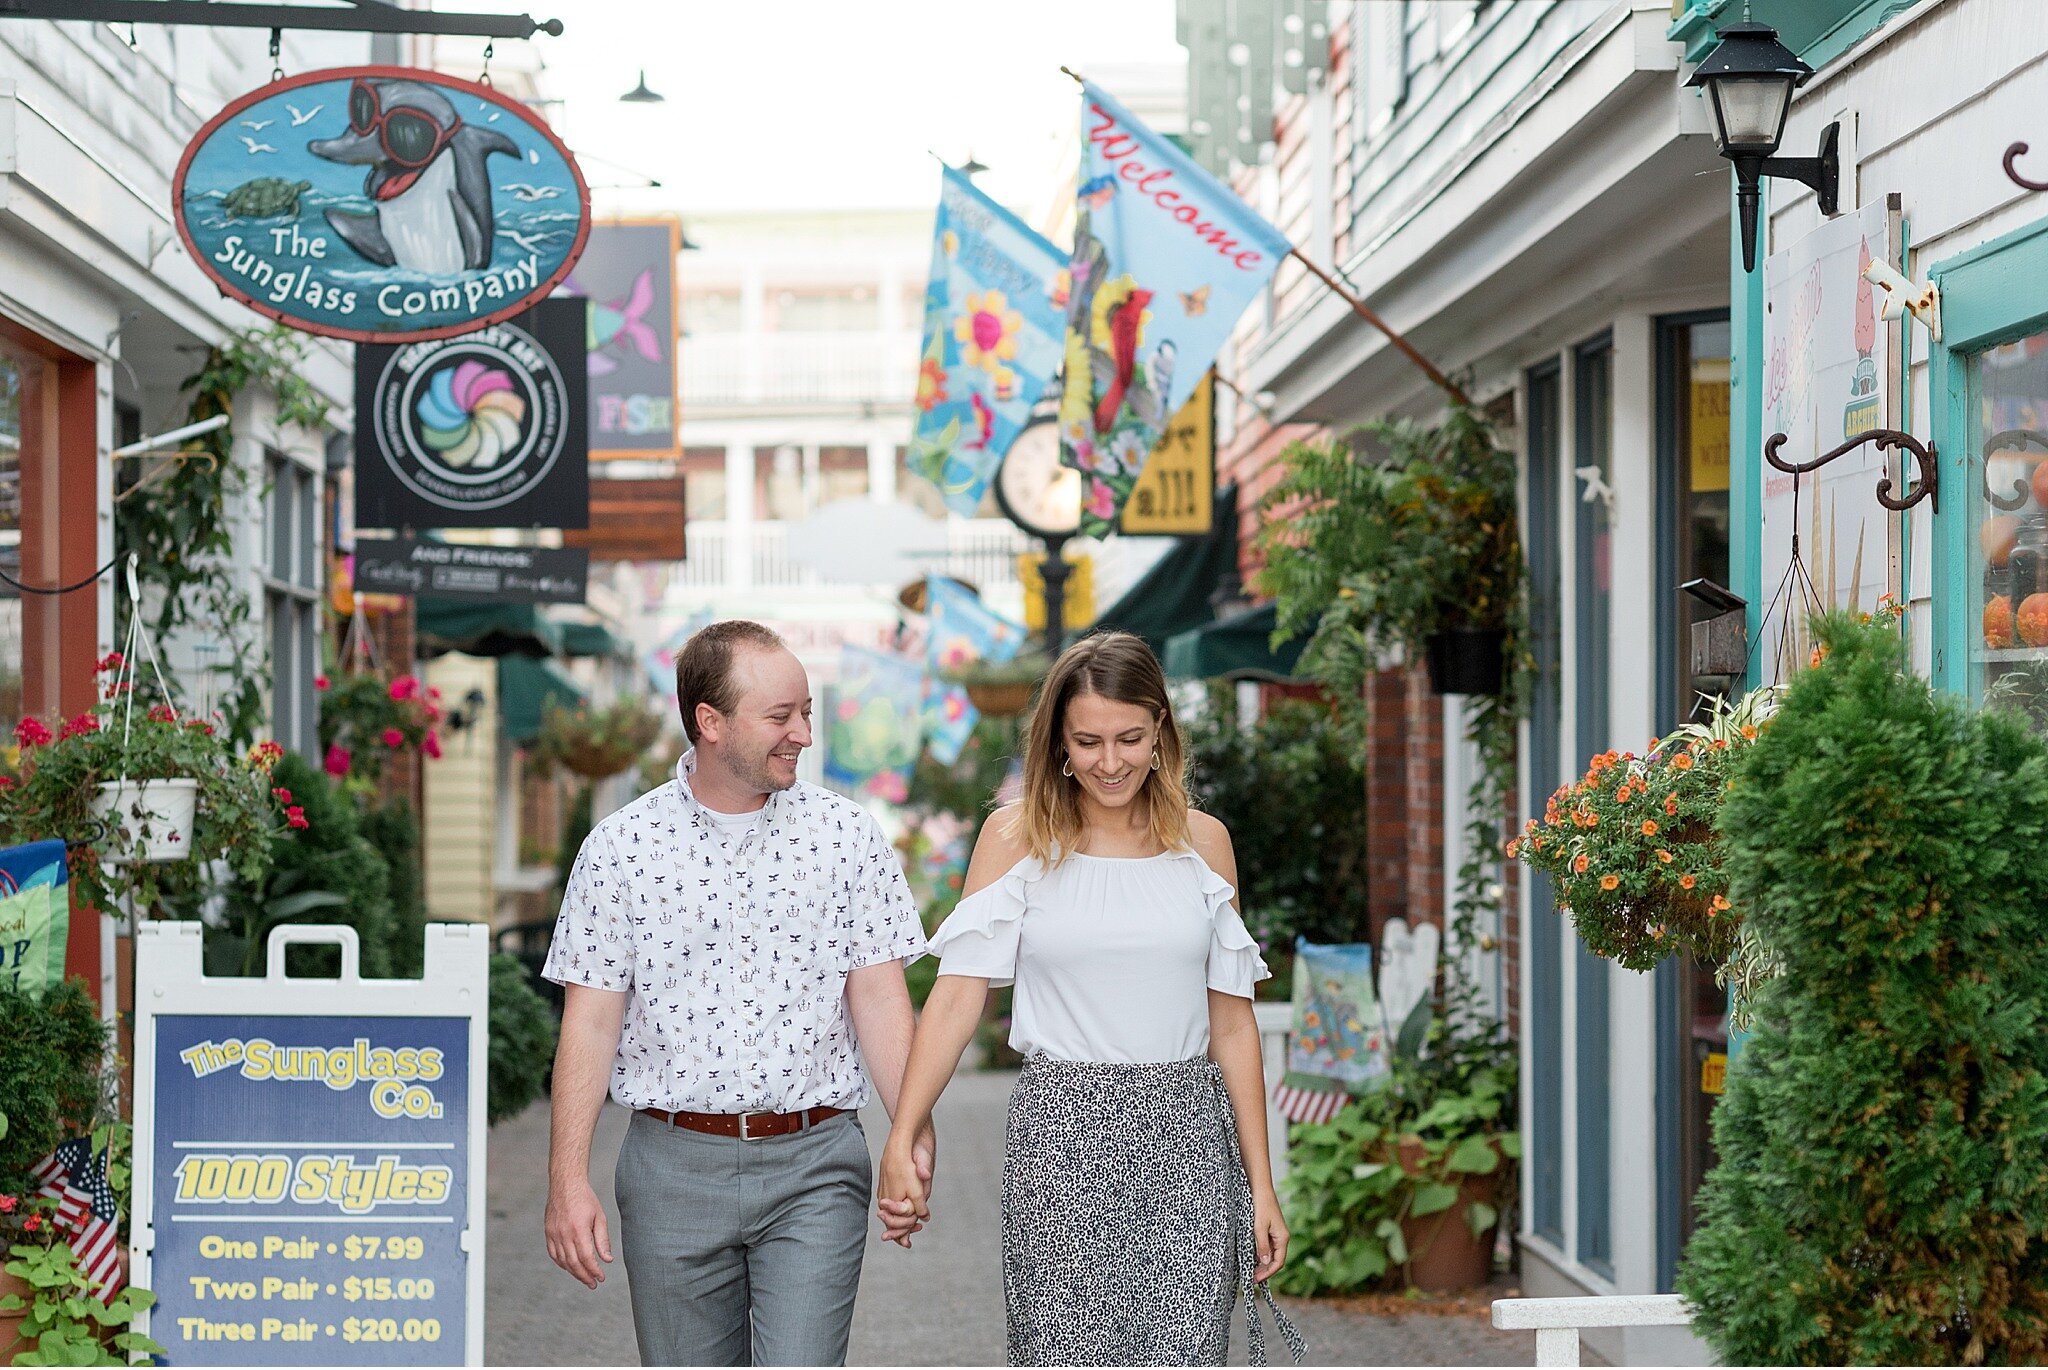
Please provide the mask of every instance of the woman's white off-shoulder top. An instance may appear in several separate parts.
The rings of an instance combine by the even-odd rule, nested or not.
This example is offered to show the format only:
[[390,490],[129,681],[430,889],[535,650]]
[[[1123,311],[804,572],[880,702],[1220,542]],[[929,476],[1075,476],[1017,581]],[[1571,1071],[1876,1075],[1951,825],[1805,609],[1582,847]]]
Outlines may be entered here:
[[1209,1047],[1208,989],[1251,999],[1256,982],[1271,975],[1232,901],[1234,889],[1191,850],[1143,858],[1109,858],[1074,854],[1051,866],[1027,856],[996,882],[962,900],[930,940],[930,952],[941,957],[939,974],[985,977],[995,986],[1015,984],[1010,1042],[1021,1053],[1075,1061],[1154,1063],[1201,1057]]

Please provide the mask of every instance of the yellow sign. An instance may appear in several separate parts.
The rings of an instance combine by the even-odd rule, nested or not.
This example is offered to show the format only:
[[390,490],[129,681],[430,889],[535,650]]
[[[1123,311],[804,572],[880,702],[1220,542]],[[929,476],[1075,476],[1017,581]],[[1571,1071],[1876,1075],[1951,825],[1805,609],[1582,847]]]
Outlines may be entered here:
[[1729,490],[1730,456],[1730,363],[1728,358],[1703,358],[1692,363],[1690,382],[1690,488],[1695,493]]
[[[1064,628],[1078,630],[1091,625],[1096,615],[1092,557],[1084,555],[1065,557],[1068,573],[1063,585],[1063,610]],[[1025,626],[1034,634],[1043,632],[1046,620],[1043,579],[1042,574],[1043,554],[1034,552],[1019,556],[1017,560],[1018,577],[1023,590]]]
[[1724,1094],[1727,1059],[1726,1054],[1714,1051],[1706,1056],[1701,1067],[1701,1091],[1706,1094],[1717,1096]]
[[1128,535],[1202,535],[1212,531],[1215,475],[1214,372],[1208,373],[1169,423],[1153,449],[1123,511],[1118,531]]

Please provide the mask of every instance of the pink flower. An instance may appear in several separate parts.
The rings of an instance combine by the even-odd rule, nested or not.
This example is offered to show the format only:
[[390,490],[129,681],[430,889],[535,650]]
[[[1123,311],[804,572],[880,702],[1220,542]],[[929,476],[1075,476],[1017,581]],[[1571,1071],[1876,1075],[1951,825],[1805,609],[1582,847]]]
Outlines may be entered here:
[[23,1224],[23,1230],[30,1233],[38,1231],[42,1225],[42,1214],[31,1214]]
[[331,744],[325,755],[323,766],[326,772],[331,775],[341,777],[349,774],[352,766],[352,757],[349,750],[336,743]]
[[99,730],[99,720],[89,712],[77,716],[63,724],[59,734],[60,740],[93,732]]
[[325,674],[316,675],[314,683],[317,691],[326,691],[331,688],[331,679]]
[[1115,518],[1116,512],[1115,492],[1111,486],[1099,480],[1090,479],[1087,503],[1088,512],[1097,517],[1106,520]]
[[281,787],[275,787],[272,792],[274,797],[282,804],[292,805],[293,799],[290,789]]
[[294,805],[287,808],[286,813],[286,820],[289,826],[294,829],[304,829],[310,826],[304,812],[303,807]]
[[443,754],[442,747],[435,731],[430,730],[425,736],[422,745],[422,751],[429,759],[439,759]]
[[405,675],[392,680],[389,689],[389,698],[395,702],[401,702],[416,697],[420,691],[420,683],[416,676]]
[[389,727],[382,732],[382,740],[387,747],[394,749],[401,747],[404,742],[404,736],[400,729],[393,727]]
[[120,670],[125,660],[123,654],[118,651],[113,651],[96,663],[95,674],[104,674]]
[[439,702],[442,698],[442,691],[436,687],[429,687],[427,691],[427,698],[432,701]]
[[52,736],[46,727],[38,720],[31,717],[22,719],[16,726],[15,735],[18,745],[25,749],[47,744],[52,740]]
[[15,1211],[19,1201],[15,1196],[7,1195],[0,1195],[0,1213],[11,1213]]

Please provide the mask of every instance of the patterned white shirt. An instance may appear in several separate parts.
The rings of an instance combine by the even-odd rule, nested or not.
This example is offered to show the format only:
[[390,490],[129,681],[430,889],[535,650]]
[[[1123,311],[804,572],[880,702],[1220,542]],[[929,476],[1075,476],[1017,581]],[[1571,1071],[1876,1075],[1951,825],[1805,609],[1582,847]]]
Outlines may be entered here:
[[758,827],[734,834],[712,819],[688,786],[697,761],[693,750],[679,762],[675,779],[606,818],[586,838],[571,873],[544,972],[551,981],[628,992],[610,1092],[622,1105],[714,1113],[789,1112],[817,1106],[860,1107],[869,1097],[846,1006],[848,972],[880,961],[916,959],[927,951],[921,923],[896,853],[873,816],[845,797],[802,782],[768,797]]

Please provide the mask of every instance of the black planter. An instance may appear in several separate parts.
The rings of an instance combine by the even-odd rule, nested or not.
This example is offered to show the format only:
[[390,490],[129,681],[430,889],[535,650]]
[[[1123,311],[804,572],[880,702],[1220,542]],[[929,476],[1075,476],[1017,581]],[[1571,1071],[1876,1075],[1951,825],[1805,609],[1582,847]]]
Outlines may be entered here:
[[1506,630],[1498,628],[1455,628],[1432,634],[1425,641],[1427,667],[1432,687],[1439,694],[1490,695],[1499,693],[1503,683]]

